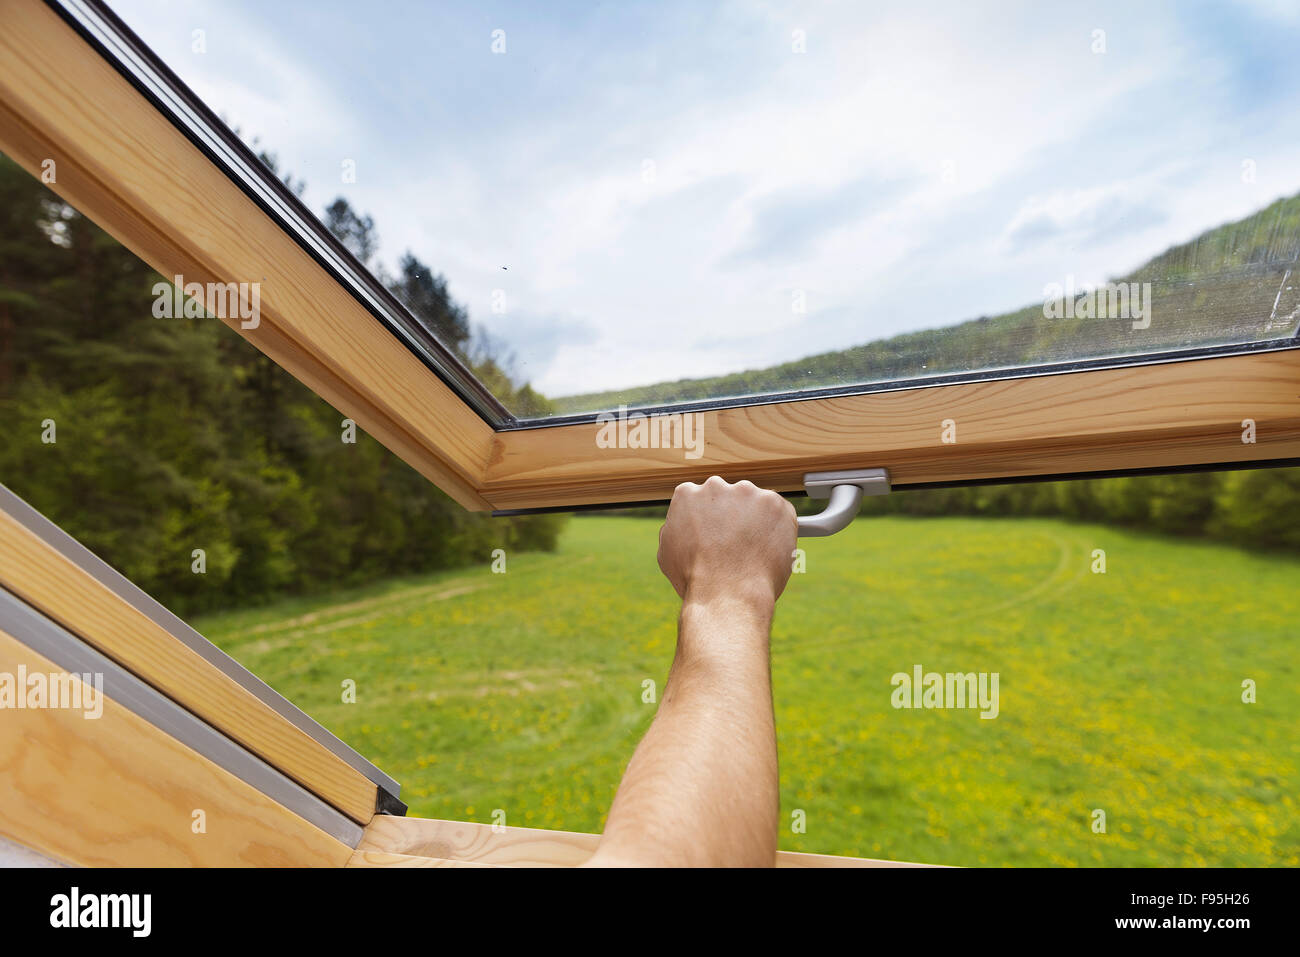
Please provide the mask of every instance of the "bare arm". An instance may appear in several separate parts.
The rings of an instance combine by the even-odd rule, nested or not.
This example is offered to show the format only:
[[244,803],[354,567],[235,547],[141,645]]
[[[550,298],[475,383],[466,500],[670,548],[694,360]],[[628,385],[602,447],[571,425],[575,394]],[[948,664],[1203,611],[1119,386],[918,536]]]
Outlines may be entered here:
[[784,499],[744,481],[733,486],[714,476],[702,485],[686,483],[676,489],[660,538],[659,565],[683,600],[676,653],[657,715],[630,762],[610,810],[599,848],[588,866],[773,866],[779,807],[777,758],[769,663],[769,631],[775,602],[788,580],[797,531],[794,510]]

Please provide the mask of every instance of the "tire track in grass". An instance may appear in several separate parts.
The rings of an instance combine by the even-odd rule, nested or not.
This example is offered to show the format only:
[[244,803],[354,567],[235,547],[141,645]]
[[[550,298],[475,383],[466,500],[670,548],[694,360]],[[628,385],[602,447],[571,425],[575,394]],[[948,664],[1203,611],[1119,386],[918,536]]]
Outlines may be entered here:
[[391,617],[397,617],[431,608],[436,603],[476,592],[482,589],[484,585],[465,585],[443,589],[439,592],[381,606],[366,614],[331,621],[329,616],[324,616],[322,623],[314,626],[297,628],[284,634],[278,638],[263,638],[240,646],[235,644],[230,645],[247,655],[264,655],[290,647],[302,639],[382,620]]
[[[956,614],[942,613],[942,621],[945,625],[989,617],[1012,608],[1057,597],[1076,585],[1084,574],[1083,564],[1078,565],[1073,574],[1068,574],[1074,559],[1075,544],[1059,536],[1037,532],[1034,537],[1051,542],[1057,548],[1058,558],[1056,567],[1042,580],[1020,594],[995,604]],[[915,633],[931,630],[941,616],[937,614],[920,620],[869,634],[855,634],[844,637],[784,642],[772,649],[772,656],[786,658],[806,651],[839,648],[867,641],[878,642],[905,637],[904,632]]]
[[323,632],[339,625],[330,626],[332,620],[345,613],[362,609],[376,609],[374,614],[355,616],[351,621],[360,622],[380,617],[398,608],[405,609],[439,601],[477,590],[485,586],[478,584],[453,584],[458,579],[454,578],[426,585],[398,590],[371,598],[331,606],[305,614],[220,635],[223,644],[235,645],[250,638],[287,631],[292,635]]

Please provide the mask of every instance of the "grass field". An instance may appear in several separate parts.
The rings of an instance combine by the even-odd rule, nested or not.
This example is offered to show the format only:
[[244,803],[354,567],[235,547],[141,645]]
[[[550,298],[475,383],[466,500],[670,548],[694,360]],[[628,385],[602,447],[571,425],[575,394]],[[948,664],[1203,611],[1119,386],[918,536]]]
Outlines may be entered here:
[[[781,767],[783,849],[965,865],[1300,865],[1297,648],[1300,644],[1300,562],[1055,520],[862,519],[834,538],[806,541],[807,571],[794,576],[778,608],[773,634],[773,668]],[[397,779],[415,815],[490,822],[496,808],[514,825],[598,832],[626,762],[655,709],[641,701],[646,678],[661,692],[674,647],[676,600],[654,563],[658,521],[585,516],[571,521],[555,554],[511,554],[505,575],[481,567],[199,620],[197,628]],[[919,664],[927,671],[998,672],[1001,714],[986,721],[975,710],[894,710],[890,678]],[[1242,703],[1242,680],[1256,681],[1258,702]],[[341,703],[344,679],[356,681],[356,704]],[[1105,549],[1106,574],[1092,573],[1093,549]],[[1106,814],[1106,834],[1093,833],[1094,809]],[[806,831],[792,833],[794,811],[804,811]]]

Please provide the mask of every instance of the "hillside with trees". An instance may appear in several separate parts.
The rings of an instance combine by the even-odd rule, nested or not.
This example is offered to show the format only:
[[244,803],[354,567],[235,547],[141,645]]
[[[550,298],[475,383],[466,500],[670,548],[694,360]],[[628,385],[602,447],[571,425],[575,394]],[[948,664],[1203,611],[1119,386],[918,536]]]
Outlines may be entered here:
[[[1300,201],[1300,195],[1279,200],[1239,221],[1222,225],[1157,256],[1133,272],[1111,281],[1117,284],[1150,283],[1150,323],[1139,329],[1129,319],[1092,315],[1046,318],[1042,299],[1005,315],[979,317],[952,326],[911,332],[840,350],[820,353],[770,367],[714,377],[679,380],[617,390],[551,398],[556,414],[598,411],[625,405],[632,408],[769,393],[829,388],[1175,350],[1188,347],[1259,341],[1296,335],[1300,318]],[[863,305],[863,317],[870,316],[870,304]],[[1075,300],[1084,299],[1083,290],[1075,290]],[[1064,287],[1066,276],[1055,278]]]

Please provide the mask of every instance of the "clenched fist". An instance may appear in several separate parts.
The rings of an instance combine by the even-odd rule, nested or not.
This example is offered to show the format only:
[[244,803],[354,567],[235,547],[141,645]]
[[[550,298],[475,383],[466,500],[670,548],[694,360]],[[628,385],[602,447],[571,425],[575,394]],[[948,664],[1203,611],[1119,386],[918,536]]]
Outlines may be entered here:
[[732,485],[715,475],[702,484],[684,483],[676,487],[661,534],[658,555],[659,567],[684,601],[708,602],[722,596],[773,604],[788,582],[797,536],[797,521],[794,506],[776,493],[760,489],[746,480]]

